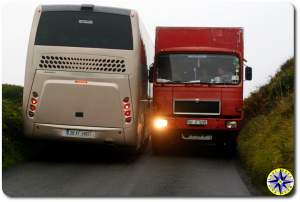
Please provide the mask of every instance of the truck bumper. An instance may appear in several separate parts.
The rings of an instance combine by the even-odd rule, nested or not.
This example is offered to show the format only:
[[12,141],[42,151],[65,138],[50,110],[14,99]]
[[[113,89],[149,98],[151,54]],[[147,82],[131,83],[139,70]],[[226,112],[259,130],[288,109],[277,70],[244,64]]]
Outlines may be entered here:
[[[211,137],[210,141],[223,141],[229,138],[235,138],[240,130],[242,122],[242,118],[234,119],[212,118],[193,118],[189,117],[189,118],[182,117],[176,118],[178,117],[161,117],[159,118],[167,120],[167,127],[159,129],[152,127],[152,134],[155,138],[169,140],[171,141],[176,140],[184,140],[183,136],[195,135]],[[192,126],[187,124],[187,120],[207,120],[207,125],[203,126]],[[226,121],[237,121],[237,128],[226,128]]]
[[[206,130],[213,131],[211,130],[228,131],[239,131],[241,127],[242,121],[242,119],[240,118],[234,119],[214,118],[198,118],[188,117],[190,118],[182,117],[162,117],[168,121],[168,129],[178,129],[195,130],[208,131]],[[207,125],[203,126],[192,126],[187,124],[188,119],[189,120],[207,120]],[[226,128],[226,122],[229,121],[237,121],[237,128]]]

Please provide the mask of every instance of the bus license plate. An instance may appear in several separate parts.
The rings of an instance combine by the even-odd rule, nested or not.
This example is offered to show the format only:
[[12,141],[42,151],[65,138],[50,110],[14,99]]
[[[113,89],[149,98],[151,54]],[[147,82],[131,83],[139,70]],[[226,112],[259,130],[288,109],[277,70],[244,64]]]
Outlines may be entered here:
[[96,138],[96,136],[95,131],[91,131],[77,130],[73,130],[67,129],[63,135],[63,136],[67,137],[71,137],[86,138]]
[[207,120],[187,120],[186,124],[187,122],[187,125],[198,126],[206,126],[207,124]]

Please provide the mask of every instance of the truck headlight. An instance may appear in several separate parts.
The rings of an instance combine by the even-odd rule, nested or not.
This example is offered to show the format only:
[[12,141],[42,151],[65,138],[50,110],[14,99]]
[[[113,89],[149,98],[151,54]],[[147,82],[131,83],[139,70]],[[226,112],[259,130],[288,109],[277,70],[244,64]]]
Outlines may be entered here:
[[162,129],[167,127],[168,123],[169,122],[165,119],[161,118],[156,118],[154,121],[154,127],[157,129]]
[[233,128],[237,128],[237,121],[226,121],[226,128],[230,128],[229,129]]

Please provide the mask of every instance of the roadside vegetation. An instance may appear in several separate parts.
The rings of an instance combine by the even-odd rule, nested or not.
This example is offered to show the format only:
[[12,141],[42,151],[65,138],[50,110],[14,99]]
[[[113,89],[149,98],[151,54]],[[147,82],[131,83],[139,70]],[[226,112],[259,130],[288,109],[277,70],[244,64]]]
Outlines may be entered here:
[[252,93],[250,97],[245,100],[245,105],[244,109],[246,118],[244,127],[241,131],[238,142],[238,149],[240,158],[252,180],[253,185],[255,185],[260,194],[267,195],[271,195],[266,185],[266,179],[270,171],[276,168],[286,168],[294,174],[294,98],[295,100],[294,88],[295,62],[293,57],[284,63],[274,77],[270,79],[269,83],[263,86],[255,92]]
[[22,97],[23,87],[14,85],[4,84],[2,86],[2,167],[5,169],[25,159],[28,154],[28,150],[25,145],[26,140],[24,139],[23,134],[22,108]]

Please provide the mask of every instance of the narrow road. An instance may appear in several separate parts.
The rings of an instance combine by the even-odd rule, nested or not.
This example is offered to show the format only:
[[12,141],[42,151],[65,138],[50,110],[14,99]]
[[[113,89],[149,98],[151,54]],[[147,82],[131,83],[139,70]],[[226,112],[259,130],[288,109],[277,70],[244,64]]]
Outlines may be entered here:
[[189,197],[202,196],[250,196],[251,193],[242,179],[239,165],[235,157],[229,157],[217,151],[214,146],[191,145],[187,147],[177,148],[177,151],[172,151],[164,155],[158,156],[152,155],[151,146],[147,147],[143,154],[136,158],[130,157],[120,150],[93,145],[56,145],[47,147],[46,151],[41,152],[37,159],[17,165],[3,172],[3,191],[8,195],[14,197],[93,197],[101,196],[106,197],[127,197],[140,196],[159,197],[166,196],[170,197],[183,196]]

